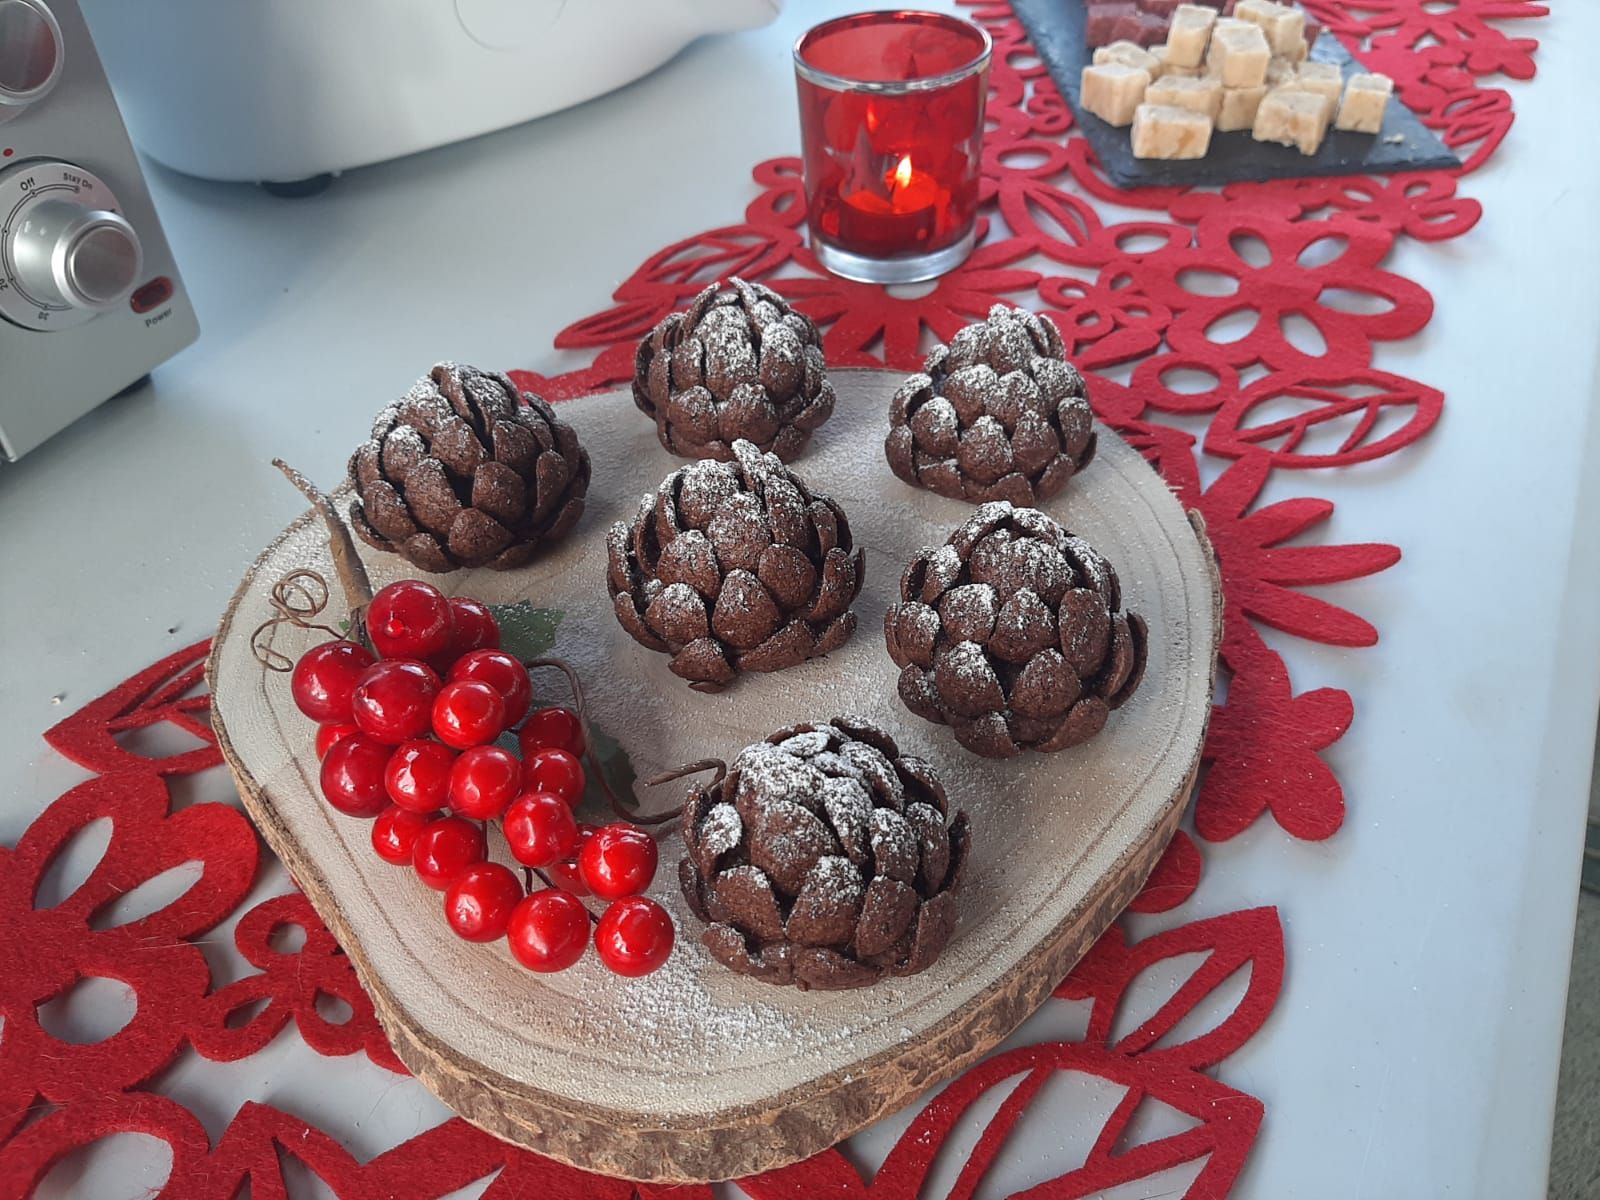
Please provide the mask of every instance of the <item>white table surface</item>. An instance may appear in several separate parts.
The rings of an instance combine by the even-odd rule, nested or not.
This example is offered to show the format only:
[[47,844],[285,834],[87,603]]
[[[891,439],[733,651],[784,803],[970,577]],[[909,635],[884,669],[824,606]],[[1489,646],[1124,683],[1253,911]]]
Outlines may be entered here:
[[[1397,542],[1405,559],[1378,577],[1321,591],[1377,623],[1380,646],[1349,652],[1280,639],[1300,689],[1338,685],[1354,694],[1357,723],[1327,756],[1347,789],[1347,825],[1325,844],[1295,843],[1267,820],[1207,854],[1202,888],[1178,914],[1140,920],[1139,931],[1259,904],[1279,905],[1289,952],[1285,991],[1266,1027],[1217,1074],[1265,1102],[1268,1116],[1236,1195],[1263,1198],[1543,1197],[1600,666],[1594,400],[1600,311],[1600,164],[1590,152],[1596,109],[1587,48],[1600,39],[1600,5],[1572,3],[1518,34],[1541,38],[1536,82],[1512,84],[1517,123],[1490,165],[1461,183],[1487,210],[1470,235],[1436,246],[1400,239],[1388,266],[1430,289],[1438,311],[1422,337],[1379,347],[1376,365],[1441,387],[1449,399],[1440,426],[1411,451],[1352,470],[1278,476],[1263,501],[1313,493],[1339,504],[1320,539]],[[267,463],[279,454],[331,485],[377,409],[439,358],[552,371],[579,364],[549,350],[558,328],[601,307],[637,262],[671,240],[741,218],[754,162],[797,149],[788,46],[802,26],[854,2],[796,3],[772,28],[699,43],[649,79],[579,109],[484,139],[345,176],[324,196],[295,202],[152,170],[157,200],[202,321],[202,341],[158,372],[152,387],[100,410],[14,467],[0,465],[0,839],[8,843],[80,773],[43,746],[44,729],[134,670],[209,633],[245,565],[303,506]],[[359,1060],[321,1060],[288,1035],[234,1068],[188,1060],[159,1085],[196,1107],[215,1138],[242,1095],[286,1106],[331,1130],[363,1159],[443,1117],[421,1088]],[[1099,1126],[1093,1089],[1068,1096],[1008,1146],[995,1182],[1010,1191],[1060,1171],[1043,1167]],[[133,1196],[163,1175],[157,1154],[121,1147],[51,1179],[54,1195]],[[1024,1039],[1071,1033],[1072,1018],[1057,1011],[1024,1027]],[[117,1008],[115,985],[85,995],[74,1019]],[[883,1153],[900,1119],[861,1143],[868,1158]],[[275,866],[257,888],[261,897],[288,886]]]

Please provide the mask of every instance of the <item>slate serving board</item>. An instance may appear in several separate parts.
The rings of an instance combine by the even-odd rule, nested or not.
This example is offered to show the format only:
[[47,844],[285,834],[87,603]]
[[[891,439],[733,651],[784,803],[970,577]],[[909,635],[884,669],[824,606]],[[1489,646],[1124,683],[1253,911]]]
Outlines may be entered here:
[[[1447,169],[1461,166],[1459,159],[1395,96],[1388,105],[1382,130],[1376,135],[1330,131],[1316,155],[1306,157],[1293,147],[1255,141],[1248,131],[1214,133],[1207,157],[1189,160],[1146,160],[1133,157],[1128,128],[1112,126],[1080,107],[1080,72],[1093,55],[1084,38],[1085,10],[1082,0],[1012,0],[1012,5],[1061,93],[1066,97],[1109,178],[1119,187],[1222,185],[1235,181]],[[1333,35],[1325,32],[1311,49],[1311,59],[1337,64],[1346,78],[1365,69]]]

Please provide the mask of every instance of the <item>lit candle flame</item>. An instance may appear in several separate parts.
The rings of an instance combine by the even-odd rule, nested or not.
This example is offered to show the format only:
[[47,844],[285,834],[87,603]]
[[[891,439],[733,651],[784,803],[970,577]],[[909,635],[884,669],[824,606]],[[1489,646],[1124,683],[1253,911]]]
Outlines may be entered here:
[[894,185],[900,188],[905,188],[911,183],[913,175],[913,168],[911,158],[908,154],[901,157],[893,173]]

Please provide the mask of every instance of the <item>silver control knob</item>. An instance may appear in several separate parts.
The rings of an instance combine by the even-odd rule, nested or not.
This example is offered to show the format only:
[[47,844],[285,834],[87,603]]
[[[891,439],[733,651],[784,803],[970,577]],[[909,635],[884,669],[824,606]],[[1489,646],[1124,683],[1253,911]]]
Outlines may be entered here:
[[0,172],[0,316],[31,329],[54,330],[73,327],[123,303],[141,281],[143,255],[138,233],[122,214],[116,197],[98,176],[66,162],[32,159]]
[[142,265],[142,251],[137,234],[125,219],[111,211],[86,208],[68,199],[46,199],[32,206],[11,234],[10,260],[18,282],[33,296],[49,304],[96,311],[112,307],[127,297],[137,282]]
[[0,0],[0,123],[8,119],[22,108],[42,98],[54,85],[60,74],[63,61],[62,35],[58,24],[43,0]]

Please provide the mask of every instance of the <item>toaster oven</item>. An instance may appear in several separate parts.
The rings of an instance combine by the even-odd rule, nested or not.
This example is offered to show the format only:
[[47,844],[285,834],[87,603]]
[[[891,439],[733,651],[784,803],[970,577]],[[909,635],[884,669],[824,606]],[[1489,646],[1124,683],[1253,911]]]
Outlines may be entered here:
[[198,336],[196,319],[77,0],[0,0],[0,452],[13,461],[91,409],[138,381]]

